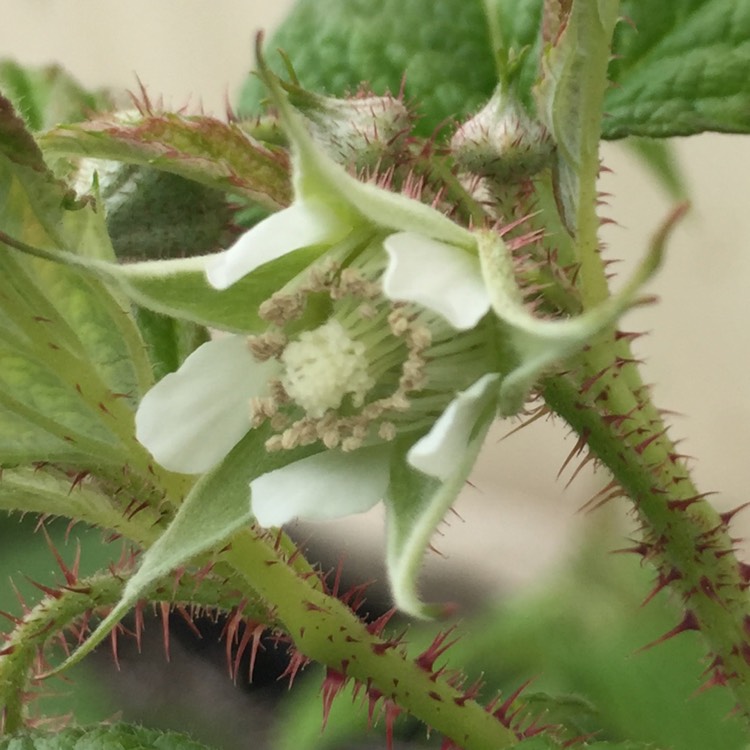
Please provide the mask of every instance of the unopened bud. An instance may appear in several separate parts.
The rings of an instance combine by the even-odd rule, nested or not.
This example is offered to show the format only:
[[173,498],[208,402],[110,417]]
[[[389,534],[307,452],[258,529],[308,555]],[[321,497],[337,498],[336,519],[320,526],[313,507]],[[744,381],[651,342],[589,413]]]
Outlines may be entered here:
[[541,123],[529,116],[523,105],[504,84],[500,84],[485,107],[459,128],[452,138],[451,145],[456,160],[461,167],[470,173],[499,180],[522,179],[538,172],[548,164],[553,150],[553,143],[548,131]]
[[397,155],[413,125],[413,117],[402,101],[390,95],[378,96],[365,92],[360,92],[351,98],[341,99],[315,94],[294,86],[287,86],[290,101],[305,118],[312,135],[319,144],[323,146],[336,161],[359,169],[381,165]]

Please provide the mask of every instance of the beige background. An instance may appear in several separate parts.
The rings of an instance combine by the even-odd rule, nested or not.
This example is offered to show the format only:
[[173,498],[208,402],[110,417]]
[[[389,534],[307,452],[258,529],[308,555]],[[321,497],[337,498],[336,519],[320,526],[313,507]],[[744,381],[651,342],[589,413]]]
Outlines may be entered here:
[[[637,346],[660,404],[687,416],[675,418],[675,436],[689,436],[682,446],[684,452],[700,457],[694,471],[701,487],[718,491],[717,501],[724,508],[747,500],[750,399],[748,395],[748,291],[750,287],[750,211],[746,205],[750,189],[750,140],[739,137],[708,135],[682,140],[677,144],[694,200],[694,210],[673,239],[666,268],[650,287],[661,296],[661,304],[632,314],[624,327],[654,331]],[[162,95],[167,106],[203,105],[206,111],[221,114],[227,97],[233,98],[250,67],[252,39],[257,28],[271,28],[291,2],[237,0],[0,0],[0,53],[31,65],[59,61],[87,86],[110,85],[135,88],[137,75],[153,96]],[[448,559],[433,558],[431,566],[443,580],[467,565],[498,588],[525,581],[555,560],[563,548],[567,529],[578,529],[582,517],[575,512],[603,479],[581,478],[567,490],[554,477],[573,440],[562,441],[563,429],[538,424],[500,444],[491,440],[458,509],[465,522],[452,520],[438,546]],[[623,258],[622,270],[642,254],[649,237],[669,209],[670,203],[645,173],[615,144],[604,148],[604,160],[614,171],[602,184],[614,196],[606,213],[621,224],[606,230],[610,257]],[[358,546],[368,543],[379,556],[381,521],[370,518],[347,523],[365,532]],[[507,432],[509,425],[501,425],[497,436]]]

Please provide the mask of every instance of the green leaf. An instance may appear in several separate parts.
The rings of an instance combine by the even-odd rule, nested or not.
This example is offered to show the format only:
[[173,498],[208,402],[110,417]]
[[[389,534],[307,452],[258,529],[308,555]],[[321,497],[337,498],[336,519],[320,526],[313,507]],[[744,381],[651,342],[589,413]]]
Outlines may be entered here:
[[[619,13],[625,20],[617,26],[613,45],[614,55],[609,72],[612,83],[605,96],[602,136],[609,139],[633,135],[660,137],[692,134],[705,131],[750,132],[750,2],[746,0],[682,0],[675,2],[654,3],[643,0],[622,0]],[[502,30],[503,44],[518,49],[531,45],[535,50],[524,60],[521,89],[525,89],[535,83],[542,0],[487,0],[488,5],[497,15],[495,26]]]
[[2,60],[0,64],[0,90],[14,105],[26,122],[31,130],[38,131],[47,129],[61,122],[74,122],[86,119],[91,113],[111,108],[112,102],[109,93],[105,91],[88,92],[70,75],[58,65],[51,65],[38,68],[25,67],[12,60]]
[[209,117],[187,116],[168,113],[147,115],[103,119],[76,125],[62,126],[41,136],[39,141],[46,154],[70,157],[84,157],[136,164],[175,174],[214,189],[240,196],[275,210],[290,203],[290,187],[285,152],[270,149],[248,135],[235,123],[228,124]]
[[210,750],[207,746],[194,741],[186,735],[173,732],[165,732],[127,724],[111,724],[103,726],[67,728],[55,734],[39,731],[18,733],[8,737],[0,738],[0,750]]
[[111,162],[98,162],[94,165],[98,184],[98,196],[104,207],[108,232],[117,257],[124,261],[188,257],[215,251],[230,244],[237,235],[237,228],[233,225],[234,209],[226,193],[171,173],[136,165]]
[[[126,307],[98,281],[58,265],[22,255],[0,246],[0,354],[2,361],[0,380],[0,447],[4,461],[44,461],[52,456],[74,462],[93,458],[113,461],[119,440],[116,436],[133,418],[125,399],[135,401],[152,383],[151,369],[143,349],[143,343]],[[114,257],[101,217],[90,202],[80,201],[48,170],[34,141],[6,99],[0,98],[0,228],[5,242],[32,242],[95,259]]]
[[693,134],[707,130],[730,132],[750,132],[750,2],[746,0],[681,0],[677,2],[650,3],[639,0],[623,2],[622,13],[634,23],[620,24],[615,45],[616,55],[611,67],[612,78],[618,84],[608,92],[605,108],[607,115],[603,123],[606,137],[615,138],[631,134],[658,137]]

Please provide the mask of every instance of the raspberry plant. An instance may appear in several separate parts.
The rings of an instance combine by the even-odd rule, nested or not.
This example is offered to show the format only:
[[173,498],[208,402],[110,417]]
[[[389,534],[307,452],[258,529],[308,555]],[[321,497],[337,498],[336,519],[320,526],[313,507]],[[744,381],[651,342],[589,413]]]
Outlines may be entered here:
[[[441,735],[443,748],[646,748],[636,730],[622,742],[579,731],[564,709],[565,697],[532,697],[526,686],[493,697],[451,660],[454,630],[444,626],[416,651],[387,626],[396,611],[423,621],[450,615],[446,605],[421,601],[418,570],[432,535],[467,480],[490,425],[499,418],[558,415],[579,435],[573,453],[607,468],[611,478],[591,505],[628,497],[641,525],[631,550],[656,571],[655,593],[670,587],[684,612],[662,641],[689,630],[702,634],[708,684],[730,692],[742,717],[750,710],[750,573],[738,559],[729,527],[735,512],[718,513],[695,483],[640,375],[632,335],[618,325],[662,262],[668,235],[687,207],[676,206],[619,292],[612,294],[600,246],[597,185],[600,139],[634,135],[664,138],[710,130],[741,132],[749,128],[750,4],[745,0],[698,0],[646,10],[642,2],[607,0],[366,3],[301,0],[269,48],[284,47],[284,57],[268,56],[259,38],[256,77],[229,121],[159,110],[142,91],[132,111],[110,111],[105,100],[68,85],[29,98],[50,82],[7,63],[0,103],[0,463],[0,508],[93,525],[127,542],[119,562],[88,576],[56,554],[63,581],[13,615],[0,652],[0,748],[195,746],[177,735],[143,738],[135,728],[119,725],[41,733],[34,698],[38,688],[126,629],[120,621],[131,610],[138,640],[147,604],[191,618],[204,610],[224,614],[234,676],[244,651],[254,659],[266,631],[290,646],[289,679],[311,660],[324,666],[323,723],[338,693],[351,690],[385,726],[389,745],[396,717],[407,713]],[[359,512],[383,501],[388,517],[387,565],[394,610],[367,620],[362,585],[348,590],[307,561],[282,527],[297,516],[315,521]],[[61,90],[65,122],[50,123],[46,109]],[[311,17],[321,18],[325,44],[310,44]],[[385,45],[387,64],[374,52]]]

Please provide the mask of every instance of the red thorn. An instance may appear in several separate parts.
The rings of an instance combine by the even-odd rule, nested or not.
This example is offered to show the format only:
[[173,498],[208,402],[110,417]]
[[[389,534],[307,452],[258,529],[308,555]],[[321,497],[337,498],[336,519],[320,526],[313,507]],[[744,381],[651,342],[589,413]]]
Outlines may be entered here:
[[610,554],[622,554],[633,553],[638,555],[645,559],[652,553],[653,545],[645,542],[641,542],[632,547],[613,550]]
[[114,627],[110,633],[110,640],[113,657],[114,662],[117,670],[120,671],[120,666],[118,648],[118,641],[119,635],[122,629],[119,624]]
[[298,672],[306,667],[310,660],[298,651],[295,650],[290,653],[290,659],[284,672],[277,678],[280,680],[286,677],[289,677],[289,688],[291,688]]
[[393,750],[393,732],[395,720],[401,712],[401,709],[392,701],[385,698],[383,703],[385,723],[386,742],[388,750]]
[[661,437],[666,433],[668,428],[664,428],[650,436],[635,446],[634,447],[635,452],[640,455],[645,451],[648,446]]
[[638,649],[635,653],[641,653],[663,643],[672,638],[686,631],[700,631],[700,625],[696,616],[691,610],[687,610],[681,622],[676,626],[656,640]]
[[581,507],[578,512],[592,512],[599,509],[612,500],[626,495],[625,491],[617,481],[613,480],[600,490]]
[[677,569],[673,569],[666,573],[659,573],[655,586],[642,602],[641,607],[645,607],[656,595],[673,582],[682,578],[682,574]]
[[667,506],[670,510],[680,512],[685,510],[692,505],[703,500],[704,499],[709,496],[715,494],[714,492],[706,492],[683,499],[677,500],[671,500],[667,502]]
[[322,728],[324,731],[327,725],[332,705],[334,700],[347,683],[349,678],[345,675],[328,667],[326,673],[321,689],[321,693],[323,712],[323,724]]
[[584,429],[580,435],[576,443],[566,458],[557,474],[557,478],[559,478],[569,464],[574,458],[582,453],[586,446],[590,433],[587,429]]
[[388,623],[396,613],[397,609],[394,607],[387,611],[375,620],[367,624],[366,627],[367,631],[372,635],[380,636]]
[[750,502],[746,502],[728,511],[719,514],[721,519],[724,526],[728,526],[736,514],[737,514],[746,508],[750,506]]
[[704,683],[693,693],[693,697],[699,695],[715,687],[726,687],[728,683],[727,677],[723,670],[717,668],[709,680]]
[[452,634],[457,626],[452,626],[445,631],[438,634],[428,648],[416,657],[415,661],[418,666],[424,670],[431,673],[433,672],[435,661],[460,639],[456,638],[447,642],[448,637]]
[[79,542],[77,546],[76,554],[72,568],[67,566],[59,552],[54,545],[44,525],[42,525],[41,529],[48,546],[54,557],[68,585],[72,586],[76,584],[78,580],[78,575],[81,550]]
[[67,495],[70,495],[74,489],[81,486],[83,482],[90,474],[89,470],[84,470],[75,474]]
[[52,588],[33,580],[33,579],[26,577],[30,584],[41,591],[48,596],[54,599],[58,599],[62,596],[62,592],[58,589]]
[[159,604],[162,621],[162,633],[164,646],[165,658],[168,663],[171,661],[170,646],[170,633],[169,622],[170,606],[169,602],[163,602]]

